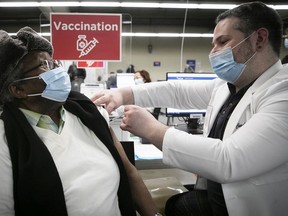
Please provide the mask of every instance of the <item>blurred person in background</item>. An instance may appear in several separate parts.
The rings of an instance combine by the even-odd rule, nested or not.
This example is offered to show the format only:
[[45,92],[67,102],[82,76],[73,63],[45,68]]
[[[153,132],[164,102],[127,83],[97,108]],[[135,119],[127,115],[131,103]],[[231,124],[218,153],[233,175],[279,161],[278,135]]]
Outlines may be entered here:
[[146,83],[150,83],[151,81],[150,75],[148,71],[144,70],[138,70],[140,71],[136,71],[134,75],[134,80],[136,85]]
[[71,85],[71,90],[74,91],[80,92],[81,84],[85,82],[84,81],[86,77],[86,70],[83,68],[76,68],[78,67],[74,64],[71,64],[68,69],[68,73],[70,77]]

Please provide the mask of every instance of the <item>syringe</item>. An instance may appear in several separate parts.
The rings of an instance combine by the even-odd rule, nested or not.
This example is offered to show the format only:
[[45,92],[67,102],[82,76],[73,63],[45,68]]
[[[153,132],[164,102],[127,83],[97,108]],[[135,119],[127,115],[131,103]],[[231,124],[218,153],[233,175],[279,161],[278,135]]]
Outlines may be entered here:
[[95,47],[97,43],[99,43],[96,38],[93,37],[93,41],[92,39],[82,50],[79,56],[79,58],[86,55]]

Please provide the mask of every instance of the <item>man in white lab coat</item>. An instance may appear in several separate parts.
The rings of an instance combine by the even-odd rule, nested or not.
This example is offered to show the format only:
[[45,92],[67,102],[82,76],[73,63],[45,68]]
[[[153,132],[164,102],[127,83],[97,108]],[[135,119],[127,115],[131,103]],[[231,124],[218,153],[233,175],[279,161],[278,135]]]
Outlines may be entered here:
[[[207,179],[207,198],[202,199],[205,205],[198,203],[191,203],[192,210],[182,215],[192,215],[191,211],[196,212],[195,215],[203,215],[201,211],[194,208],[198,206],[211,209],[210,215],[251,216],[288,215],[288,65],[283,66],[279,58],[280,49],[282,41],[282,23],[280,17],[274,10],[259,2],[253,2],[244,4],[220,14],[216,21],[217,25],[214,30],[213,47],[209,56],[213,70],[220,78],[201,85],[186,81],[153,83],[101,93],[92,98],[95,104],[106,104],[106,109],[110,111],[123,104],[136,104],[144,107],[152,106],[207,109],[203,131],[204,137],[186,133],[164,125],[157,121],[142,108],[133,105],[125,106],[123,122],[120,127],[148,140],[163,151],[163,163],[193,172]],[[167,212],[173,215],[181,215],[176,209],[175,213]],[[187,193],[196,199],[192,192]]]

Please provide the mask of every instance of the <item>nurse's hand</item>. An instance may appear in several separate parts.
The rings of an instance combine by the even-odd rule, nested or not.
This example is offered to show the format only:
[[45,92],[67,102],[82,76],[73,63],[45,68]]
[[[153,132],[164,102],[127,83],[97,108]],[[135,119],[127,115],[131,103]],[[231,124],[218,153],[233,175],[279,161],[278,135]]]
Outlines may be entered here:
[[134,104],[134,99],[131,87],[122,87],[124,88],[120,88],[111,90],[105,90],[97,92],[90,98],[96,106],[104,105],[109,114],[120,106],[126,104]]
[[158,148],[162,151],[162,144],[164,136],[166,132],[169,127],[165,125],[159,121],[155,119],[155,117],[144,108],[142,108],[138,106],[133,105],[129,105],[124,107],[124,114],[122,122],[120,125],[120,129],[128,131],[135,135],[146,139],[156,146]]

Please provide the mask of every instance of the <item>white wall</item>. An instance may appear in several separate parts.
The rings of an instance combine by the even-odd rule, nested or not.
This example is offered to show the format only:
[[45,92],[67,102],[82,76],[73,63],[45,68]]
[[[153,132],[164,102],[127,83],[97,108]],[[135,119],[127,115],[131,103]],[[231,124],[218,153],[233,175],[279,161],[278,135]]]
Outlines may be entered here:
[[[181,38],[146,38],[134,37],[132,40],[132,47],[130,52],[130,42],[128,38],[123,38],[122,58],[122,62],[108,62],[108,72],[115,71],[120,68],[125,72],[129,64],[133,64],[136,70],[146,69],[149,72],[153,81],[164,80],[166,72],[179,71],[181,70],[180,60],[181,54]],[[182,72],[184,69],[187,59],[196,59],[196,72],[211,72],[212,70],[210,65],[208,56],[212,46],[212,38],[185,38],[184,45],[182,63]],[[288,54],[288,49],[282,48],[280,57],[281,59]],[[161,67],[153,67],[153,61],[161,61]],[[148,51],[148,44],[152,44],[153,49],[151,55]]]
[[[117,69],[121,69],[125,71],[130,63],[131,63],[135,66],[135,70],[139,70],[143,69],[147,70],[150,74],[153,81],[161,80],[165,79],[166,72],[178,71],[182,70],[183,71],[185,67],[187,59],[196,59],[196,72],[204,72],[211,71],[208,55],[212,46],[211,45],[211,38],[185,38],[184,43],[182,65],[180,64],[181,58],[181,38],[146,38],[134,37],[132,40],[132,49],[130,52],[128,38],[124,39],[122,51],[122,62],[108,62],[108,71],[116,71]],[[153,61],[159,61],[161,64],[160,68],[153,66]],[[148,44],[151,44],[153,48],[151,53],[148,52]]]
[[[125,72],[130,63],[135,66],[135,70],[145,69],[151,74],[152,81],[163,80],[166,78],[166,72],[183,71],[185,67],[187,59],[196,59],[196,72],[211,72],[212,70],[210,65],[208,56],[212,46],[212,38],[184,38],[184,47],[183,51],[182,62],[180,62],[181,58],[181,48],[182,38],[164,38],[126,37],[122,37],[122,60],[118,62],[108,62],[107,66],[104,70],[98,69],[87,69],[87,78],[84,82],[93,82],[97,80],[97,76],[104,74],[103,79],[106,80],[109,72],[116,72],[119,68]],[[155,27],[153,28],[146,26],[137,26],[132,28],[132,26],[127,25],[122,28],[123,33],[131,31],[136,32],[182,32],[182,26],[171,28],[164,26]],[[199,28],[197,29],[186,29],[185,33],[195,33],[208,32],[212,33],[214,29],[207,30]],[[281,59],[288,54],[288,49],[282,48],[280,57]],[[159,61],[161,64],[160,68],[153,66],[153,61]],[[153,48],[151,53],[148,52],[148,45],[151,44]]]

